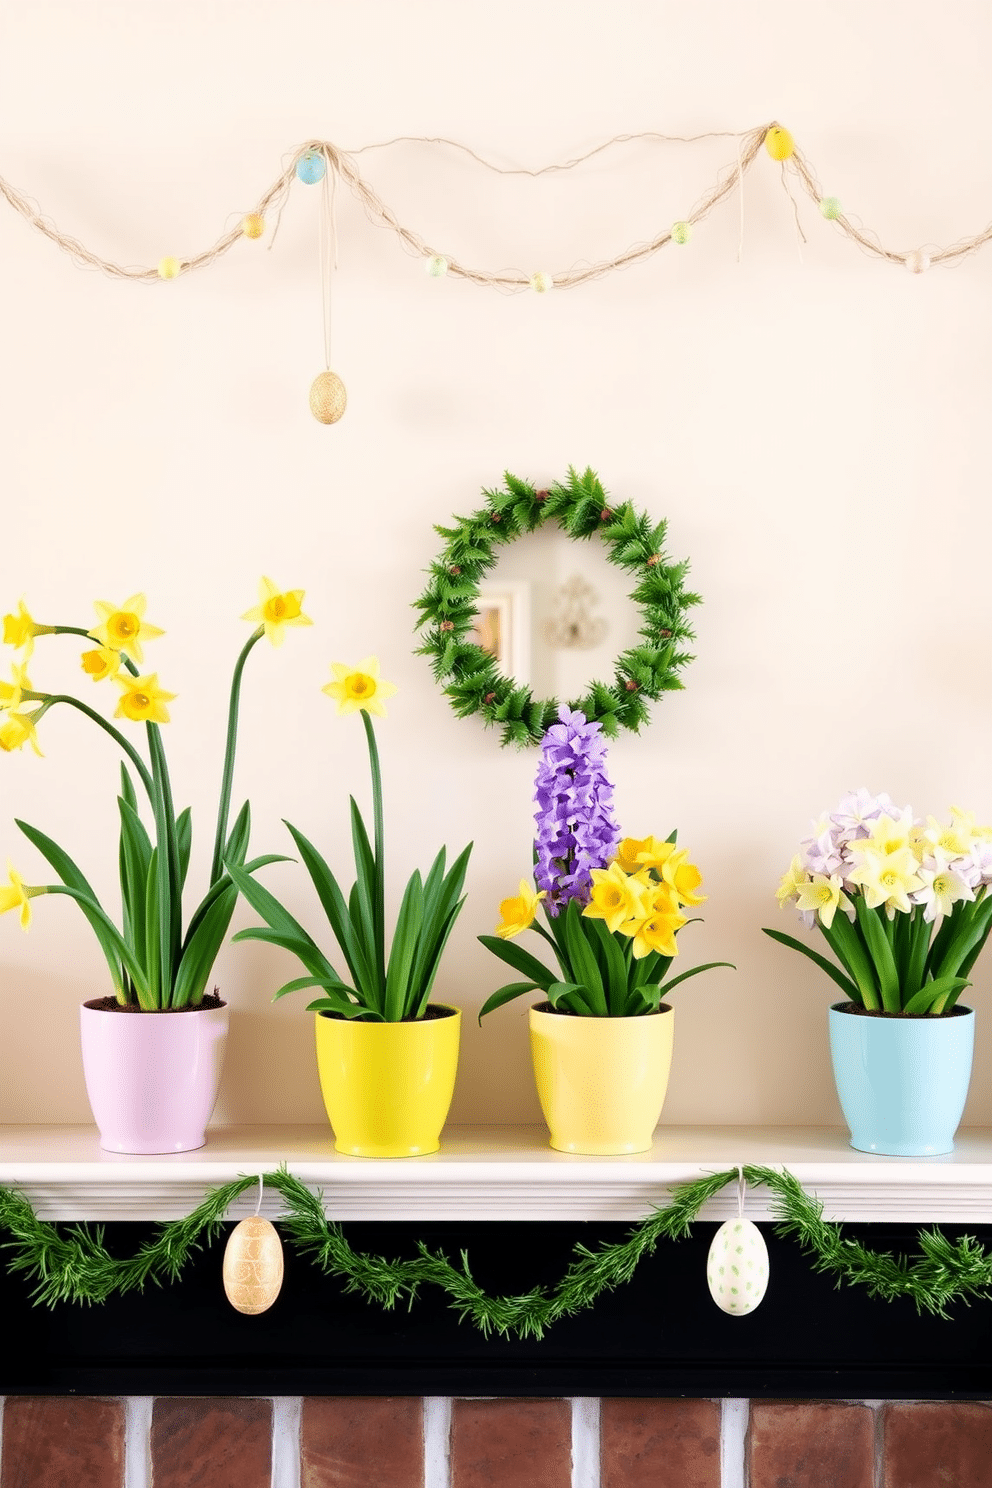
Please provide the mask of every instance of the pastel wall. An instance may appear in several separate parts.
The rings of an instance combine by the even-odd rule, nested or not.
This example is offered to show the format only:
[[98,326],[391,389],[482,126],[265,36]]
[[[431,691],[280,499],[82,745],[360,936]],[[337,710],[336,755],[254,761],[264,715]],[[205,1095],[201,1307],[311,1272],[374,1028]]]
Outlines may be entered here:
[[[317,192],[293,188],[274,245],[243,243],[210,270],[144,287],[84,271],[0,203],[3,477],[0,607],[25,597],[39,619],[89,624],[92,601],[146,591],[161,684],[178,694],[168,739],[179,798],[194,806],[197,874],[206,873],[229,675],[261,573],[304,590],[314,625],[251,657],[236,794],[252,796],[257,850],[284,850],[283,816],[300,825],[347,871],[347,793],[367,797],[362,731],[320,695],[329,663],[376,652],[399,691],[379,732],[386,778],[391,896],[438,845],[475,842],[468,901],[437,990],[472,1013],[501,979],[476,939],[529,864],[534,754],[503,751],[476,721],[457,722],[414,650],[412,607],[438,542],[431,525],[468,510],[506,469],[543,483],[591,464],[612,494],[669,520],[670,553],[691,558],[698,639],[685,690],[656,708],[650,728],[610,749],[621,822],[634,836],[677,829],[706,874],[705,920],[681,937],[685,961],[727,959],[738,965],[679,989],[676,1056],[665,1119],[693,1123],[840,1122],[827,1062],[828,983],[759,932],[781,922],[773,891],[810,819],[860,783],[938,815],[957,803],[992,821],[988,665],[991,250],[918,276],[861,252],[782,187],[778,167],[763,156],[735,194],[682,247],[580,289],[519,297],[428,276],[342,192],[338,197],[332,357],[350,392],[347,414],[333,429],[311,419],[306,390],[323,363]],[[301,141],[316,135],[349,149],[403,135],[447,135],[508,166],[570,158],[620,132],[707,133],[783,120],[843,206],[899,251],[973,235],[992,218],[987,77],[992,15],[981,3],[795,6],[768,3],[456,4],[92,0],[89,5],[8,3],[0,20],[0,170],[65,231],[123,265],[198,252],[249,209]],[[685,214],[735,155],[730,138],[689,145],[629,144],[561,177],[497,177],[457,152],[408,143],[361,156],[363,170],[400,219],[469,264],[551,270],[617,253]],[[87,1121],[74,1007],[104,990],[98,949],[75,906],[54,898],[37,902],[30,935],[0,921],[0,1120]],[[12,824],[16,814],[57,836],[109,896],[114,892],[116,758],[98,732],[64,709],[45,721],[42,761],[25,752],[0,761],[0,857],[37,882],[43,869]],[[304,1000],[269,1001],[293,967],[276,952],[246,944],[225,949],[216,976],[236,1014],[219,1120],[322,1120]],[[468,1016],[454,1120],[537,1121],[521,1003],[477,1024]],[[973,1001],[982,1014],[968,1122],[992,1121],[988,965],[979,962]],[[37,649],[38,683],[80,682],[74,645]],[[268,880],[315,929],[319,922],[299,869],[275,867]]]

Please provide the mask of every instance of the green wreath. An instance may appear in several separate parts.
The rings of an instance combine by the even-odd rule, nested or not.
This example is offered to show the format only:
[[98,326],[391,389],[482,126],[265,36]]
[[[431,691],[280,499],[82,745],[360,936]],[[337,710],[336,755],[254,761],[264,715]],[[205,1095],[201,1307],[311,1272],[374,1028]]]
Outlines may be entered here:
[[567,703],[614,738],[622,728],[637,732],[649,716],[648,702],[682,686],[678,673],[693,657],[679,647],[695,636],[685,614],[701,597],[683,589],[689,561],[671,563],[663,551],[667,523],[653,523],[646,513],[637,513],[629,502],[612,506],[596,474],[589,468],[581,476],[570,467],[567,480],[540,490],[506,472],[503,489],[483,492],[487,505],[450,527],[434,527],[445,540],[443,552],[430,564],[430,584],[413,605],[422,612],[415,627],[426,635],[416,654],[430,656],[433,673],[459,718],[479,713],[487,725],[500,727],[502,744],[538,744],[559,714],[559,700],[535,698],[531,690],[504,675],[488,652],[468,638],[477,615],[480,579],[496,565],[499,548],[553,520],[572,538],[588,539],[596,532],[605,544],[607,559],[637,578],[629,597],[640,611],[642,643],[618,655],[612,683],[593,681],[583,695]]

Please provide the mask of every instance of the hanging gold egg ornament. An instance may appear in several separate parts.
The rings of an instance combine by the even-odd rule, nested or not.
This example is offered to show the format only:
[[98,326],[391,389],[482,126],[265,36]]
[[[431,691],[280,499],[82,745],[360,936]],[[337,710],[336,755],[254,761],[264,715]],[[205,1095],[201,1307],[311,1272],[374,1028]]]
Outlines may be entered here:
[[250,213],[244,216],[241,226],[243,235],[249,239],[256,240],[263,236],[265,229],[265,222],[263,217],[256,213]]
[[347,396],[345,386],[339,377],[331,371],[327,370],[318,375],[311,385],[309,397],[311,411],[315,419],[325,425],[336,423],[342,416],[346,408]]
[[164,256],[158,263],[157,270],[159,277],[165,280],[170,280],[179,276],[182,266],[178,258],[171,256]]
[[765,148],[773,160],[783,161],[789,158],[794,152],[794,141],[789,131],[780,126],[776,125],[769,128],[764,139]]
[[268,1220],[257,1215],[240,1221],[228,1238],[223,1261],[223,1285],[228,1300],[238,1312],[249,1315],[257,1315],[271,1307],[280,1292],[284,1272],[283,1251],[278,1233]]
[[766,1244],[758,1228],[750,1220],[740,1217],[726,1221],[717,1231],[710,1246],[707,1263],[707,1277],[710,1293],[719,1308],[730,1315],[742,1316],[754,1310],[764,1298],[769,1278],[769,1262]]

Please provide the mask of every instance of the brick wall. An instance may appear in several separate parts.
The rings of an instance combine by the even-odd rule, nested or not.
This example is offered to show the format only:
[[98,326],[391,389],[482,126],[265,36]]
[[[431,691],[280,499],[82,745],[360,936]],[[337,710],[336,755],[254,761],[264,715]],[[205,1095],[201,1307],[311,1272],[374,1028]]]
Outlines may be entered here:
[[992,1481],[992,1402],[736,1401],[652,1399],[525,1399],[311,1398],[305,1399],[16,1397],[3,1402],[0,1488],[348,1488],[824,1488],[936,1488],[988,1488]]

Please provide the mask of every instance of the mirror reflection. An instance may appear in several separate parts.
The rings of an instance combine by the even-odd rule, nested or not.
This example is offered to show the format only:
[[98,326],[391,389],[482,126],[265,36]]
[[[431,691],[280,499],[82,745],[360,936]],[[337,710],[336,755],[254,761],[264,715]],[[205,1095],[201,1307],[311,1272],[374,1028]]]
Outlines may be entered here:
[[568,699],[580,695],[592,680],[610,681],[618,655],[638,643],[639,612],[627,593],[633,582],[631,575],[608,562],[601,541],[594,536],[588,541],[573,540],[558,528],[542,528],[513,541],[501,550],[499,561],[479,588],[479,615],[472,638],[493,655],[504,674],[531,688],[535,696]]

